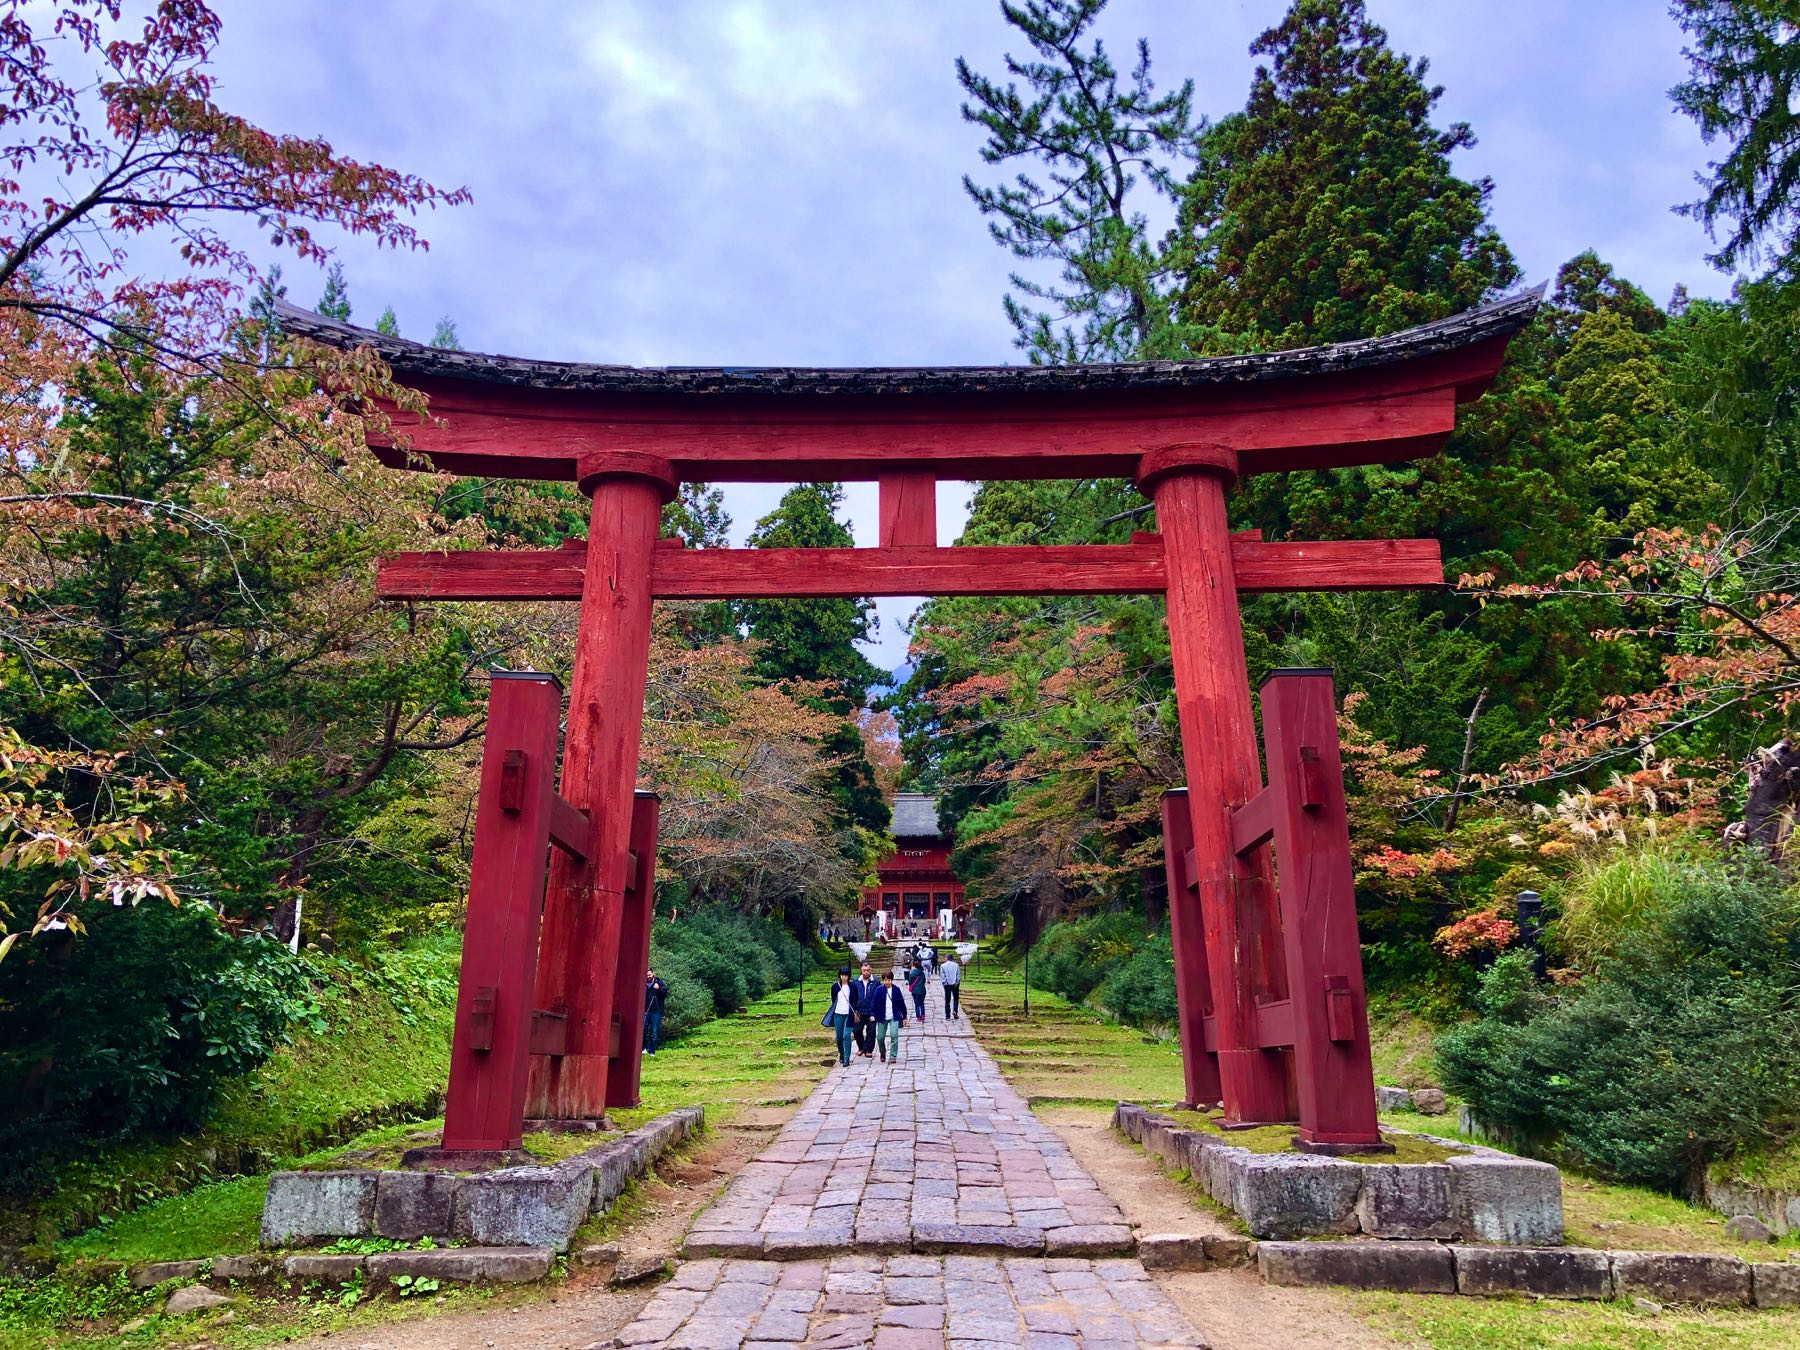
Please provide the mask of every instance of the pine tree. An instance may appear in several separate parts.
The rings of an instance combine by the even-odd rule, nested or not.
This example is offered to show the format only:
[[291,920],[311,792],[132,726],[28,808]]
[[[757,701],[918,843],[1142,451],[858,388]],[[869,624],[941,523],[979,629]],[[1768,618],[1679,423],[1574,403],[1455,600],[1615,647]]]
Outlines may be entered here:
[[399,336],[400,331],[395,310],[391,304],[384,308],[375,325],[375,331],[386,336],[395,337]]
[[[873,602],[863,598],[755,600],[742,605],[749,636],[759,644],[755,669],[767,679],[825,682],[838,691],[818,701],[843,719],[826,747],[841,762],[835,792],[843,825],[878,835],[887,831],[891,812],[881,796],[853,714],[865,705],[871,687],[888,678],[856,647],[874,633]],[[844,498],[840,483],[801,484],[787,491],[774,510],[760,519],[749,537],[751,545],[758,548],[849,547],[855,540],[838,516]],[[866,835],[854,845],[857,852],[868,852]]]
[[1200,164],[1184,193],[1182,234],[1192,260],[1180,312],[1185,323],[1235,336],[1236,343],[1200,340],[1200,347],[1287,348],[1392,332],[1471,307],[1519,276],[1513,257],[1487,218],[1491,182],[1461,180],[1451,170],[1450,155],[1475,143],[1466,123],[1438,129],[1431,119],[1443,89],[1424,83],[1429,64],[1391,51],[1384,31],[1368,20],[1363,0],[1296,0],[1280,24],[1259,36],[1250,51],[1262,57],[1245,110],[1217,123],[1200,142]]
[[322,316],[344,322],[350,319],[352,311],[345,270],[341,262],[335,261],[328,267],[325,289],[316,307],[317,312]]
[[428,345],[434,348],[446,350],[459,351],[462,347],[455,323],[450,317],[444,317],[439,319]]
[[1015,274],[1004,308],[1018,335],[1016,341],[1037,362],[1123,360],[1155,353],[1168,326],[1170,263],[1161,245],[1149,239],[1148,223],[1133,194],[1140,181],[1171,199],[1178,189],[1172,168],[1190,157],[1199,131],[1192,109],[1193,81],[1159,97],[1154,93],[1147,42],[1140,40],[1126,87],[1101,41],[1082,46],[1107,0],[1031,0],[1023,5],[1002,1],[1002,14],[1038,54],[1035,60],[1005,56],[1007,74],[1026,83],[1029,96],[976,73],[963,58],[957,61],[957,77],[969,100],[962,105],[963,118],[989,131],[980,155],[990,166],[1022,162],[1035,167],[998,186],[981,186],[965,175],[964,187],[989,222],[992,236],[1020,259],[1050,261],[1059,267],[1059,281],[1046,284]]
[[1724,136],[1730,152],[1697,177],[1706,195],[1679,209],[1703,222],[1710,233],[1726,226],[1725,242],[1710,260],[1725,270],[1756,260],[1760,251],[1773,255],[1779,267],[1790,267],[1800,247],[1800,8],[1791,0],[1674,0],[1670,9],[1693,41],[1685,50],[1693,75],[1670,92],[1677,107],[1695,120],[1708,144]]

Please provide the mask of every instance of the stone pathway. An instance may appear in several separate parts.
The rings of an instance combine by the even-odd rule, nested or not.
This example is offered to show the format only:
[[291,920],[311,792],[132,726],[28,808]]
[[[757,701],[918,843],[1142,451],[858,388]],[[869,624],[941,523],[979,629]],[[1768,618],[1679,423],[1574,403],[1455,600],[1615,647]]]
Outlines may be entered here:
[[875,1347],[879,1350],[986,1350],[1000,1346],[1052,1350],[1121,1350],[1128,1346],[1202,1347],[1206,1345],[1131,1254],[1134,1239],[1119,1210],[1075,1160],[1063,1140],[1038,1122],[961,1020],[946,1023],[935,980],[926,1023],[908,1022],[897,1066],[860,1058],[832,1071],[767,1149],[743,1169],[688,1235],[684,1264],[613,1344],[632,1347]]
[[1036,1119],[973,1036],[965,1019],[945,1021],[935,979],[926,1022],[908,1021],[897,1066],[859,1057],[832,1070],[770,1146],[738,1174],[720,1201],[698,1217],[684,1249],[693,1256],[794,1259],[831,1254],[853,1244],[857,1251],[979,1252],[1087,1257],[1129,1254],[1133,1240],[1119,1209],[1077,1163],[1064,1141]]
[[1199,1337],[1135,1259],[1017,1258],[906,1255],[883,1258],[854,1254],[803,1262],[701,1260],[687,1263],[613,1343],[623,1347],[682,1347],[686,1350],[799,1347],[839,1350],[872,1345],[877,1350],[987,1350],[991,1347],[1026,1347],[1030,1350],[1122,1350],[1138,1346],[1205,1347]]

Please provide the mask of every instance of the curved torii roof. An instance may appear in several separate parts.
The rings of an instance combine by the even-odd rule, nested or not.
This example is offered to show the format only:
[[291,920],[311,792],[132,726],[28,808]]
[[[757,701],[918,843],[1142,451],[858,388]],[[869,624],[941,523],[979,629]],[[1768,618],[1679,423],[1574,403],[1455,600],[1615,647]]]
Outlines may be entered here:
[[[1245,473],[1401,460],[1435,452],[1454,427],[1454,405],[1476,398],[1493,382],[1510,338],[1530,322],[1541,300],[1542,287],[1388,336],[1295,350],[1197,359],[1071,366],[807,367],[643,367],[551,361],[434,348],[277,304],[278,321],[288,333],[340,348],[367,346],[389,364],[399,382],[428,394],[435,424],[394,428],[438,469],[486,475],[572,480],[581,454],[626,451],[658,455],[684,479],[722,481],[869,479],[899,472],[954,478],[1131,477],[1145,451],[1196,442],[1231,446]],[[409,462],[391,438],[371,438],[378,453],[399,466]]]

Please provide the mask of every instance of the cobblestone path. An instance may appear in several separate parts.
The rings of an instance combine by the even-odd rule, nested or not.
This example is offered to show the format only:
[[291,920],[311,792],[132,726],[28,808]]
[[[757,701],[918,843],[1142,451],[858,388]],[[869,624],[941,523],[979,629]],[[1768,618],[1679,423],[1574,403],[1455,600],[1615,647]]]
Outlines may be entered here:
[[877,1350],[984,1350],[994,1347],[1027,1347],[1031,1350],[1119,1350],[1142,1346],[1197,1347],[1205,1345],[1135,1259],[1023,1258],[909,1255],[882,1257],[852,1254],[796,1263],[744,1260],[704,1260],[686,1263],[615,1342],[618,1346],[717,1347],[873,1347]]
[[1132,1255],[1133,1236],[1118,1210],[1055,1134],[1038,1122],[961,1020],[946,1022],[935,980],[925,1024],[908,1021],[897,1065],[859,1058],[833,1070],[766,1150],[740,1172],[720,1199],[697,1219],[675,1276],[617,1338],[616,1345],[685,1347],[792,1346],[975,1350],[1004,1346],[1056,1350],[1205,1345]]
[[835,1067],[765,1152],[740,1172],[719,1202],[698,1217],[688,1242],[693,1255],[803,1258],[841,1250],[854,1239],[855,1250],[1013,1253],[1088,1256],[1124,1254],[1131,1250],[1131,1234],[1116,1206],[1074,1160],[1064,1142],[1035,1118],[970,1032],[966,1019],[944,1020],[939,994],[923,1023],[907,1022],[898,1065],[857,1057],[846,1067]]

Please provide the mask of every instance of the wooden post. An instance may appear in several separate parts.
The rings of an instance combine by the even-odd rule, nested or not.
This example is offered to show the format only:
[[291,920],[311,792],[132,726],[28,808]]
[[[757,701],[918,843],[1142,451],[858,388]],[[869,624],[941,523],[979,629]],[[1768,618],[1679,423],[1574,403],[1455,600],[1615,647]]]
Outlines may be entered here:
[[1279,964],[1272,888],[1265,851],[1244,860],[1233,854],[1229,814],[1262,788],[1225,498],[1236,471],[1236,455],[1226,446],[1196,445],[1145,454],[1138,483],[1154,500],[1168,564],[1168,618],[1193,839],[1194,870],[1214,1004],[1219,1076],[1225,1124],[1244,1126],[1292,1120],[1283,1053],[1258,1047],[1257,1002],[1282,998],[1285,982]]
[[445,1150],[507,1150],[521,1147],[540,921],[551,825],[561,689],[554,676],[529,672],[494,672],[490,693],[442,1145]]
[[1333,683],[1329,670],[1274,671],[1262,684],[1261,699],[1283,938],[1291,999],[1300,1130],[1297,1143],[1314,1152],[1350,1152],[1382,1147],[1377,1117]]
[[1165,791],[1161,799],[1166,877],[1178,1007],[1178,1030],[1183,1059],[1186,1107],[1197,1108],[1221,1102],[1221,1087],[1216,1052],[1207,1045],[1207,1023],[1214,1018],[1214,1003],[1208,969],[1203,922],[1195,883],[1192,878],[1193,834],[1187,789]]
[[606,1106],[628,1109],[639,1105],[646,991],[645,984],[654,911],[654,884],[660,801],[654,792],[639,790],[634,798],[630,843],[633,865],[631,883],[625,895],[613,995],[617,1050],[607,1073]]
[[678,481],[666,462],[641,454],[593,454],[582,458],[578,482],[593,499],[565,746],[561,794],[592,821],[593,838],[586,865],[558,856],[552,865],[538,978],[538,1006],[566,1017],[564,1054],[533,1056],[529,1115],[549,1119],[596,1119],[604,1116],[623,899],[630,875],[630,838],[652,617],[651,570],[662,505],[673,498]]
[[881,547],[932,547],[936,545],[935,479],[930,473],[908,472],[882,475],[878,480],[879,527],[878,540]]

